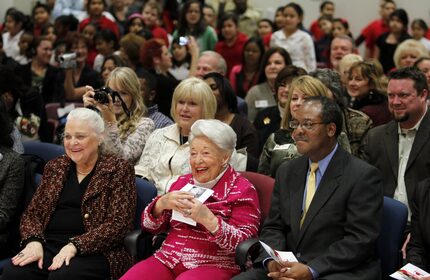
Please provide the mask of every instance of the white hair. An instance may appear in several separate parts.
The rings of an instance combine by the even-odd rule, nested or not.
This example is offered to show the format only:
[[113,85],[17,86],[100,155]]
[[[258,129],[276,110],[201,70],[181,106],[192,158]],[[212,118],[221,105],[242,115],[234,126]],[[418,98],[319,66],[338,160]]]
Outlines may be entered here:
[[214,119],[202,119],[196,121],[191,127],[189,138],[190,144],[195,137],[206,137],[210,140],[221,149],[231,153],[235,149],[237,136],[233,129],[228,125],[218,120]]
[[87,123],[99,137],[103,136],[103,134],[105,130],[104,122],[102,118],[96,111],[86,108],[78,108],[74,109],[69,113],[67,117],[67,121],[72,120],[78,120]]

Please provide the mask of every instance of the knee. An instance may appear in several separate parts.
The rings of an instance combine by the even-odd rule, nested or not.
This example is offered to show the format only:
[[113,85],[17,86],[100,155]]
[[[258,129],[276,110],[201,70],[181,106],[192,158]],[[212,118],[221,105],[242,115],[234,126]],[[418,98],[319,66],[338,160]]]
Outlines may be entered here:
[[26,266],[20,267],[22,266],[14,266],[11,261],[9,261],[4,265],[3,269],[3,273],[1,275],[1,280],[10,280],[29,279],[33,279],[34,275],[32,271]]
[[79,270],[77,269],[70,269],[70,266],[67,266],[63,265],[62,267],[57,270],[49,272],[49,280],[65,280],[80,279]]

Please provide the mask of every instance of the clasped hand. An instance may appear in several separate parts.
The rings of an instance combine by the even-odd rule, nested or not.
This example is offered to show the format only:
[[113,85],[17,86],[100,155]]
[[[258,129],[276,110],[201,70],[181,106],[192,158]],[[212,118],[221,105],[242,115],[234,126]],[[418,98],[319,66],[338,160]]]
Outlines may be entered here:
[[[34,241],[27,244],[25,248],[15,256],[12,258],[12,262],[14,265],[23,266],[37,261],[39,269],[43,269],[43,247],[41,243],[37,241]],[[48,268],[48,270],[56,270],[60,268],[64,263],[67,267],[69,264],[71,259],[76,255],[77,251],[76,247],[71,243],[69,243],[63,247],[60,251],[53,259],[52,264]]]
[[269,269],[268,277],[278,280],[312,280],[312,274],[309,269],[309,267],[304,264],[296,262],[283,262],[282,265],[273,260],[270,260],[267,265],[268,271]]
[[157,201],[153,215],[157,217],[156,213],[160,215],[163,210],[175,210],[181,213],[186,217],[190,218],[201,224],[207,228],[210,228],[216,217],[208,207],[197,199],[196,199],[192,193],[181,191],[174,191],[168,193],[163,196]]

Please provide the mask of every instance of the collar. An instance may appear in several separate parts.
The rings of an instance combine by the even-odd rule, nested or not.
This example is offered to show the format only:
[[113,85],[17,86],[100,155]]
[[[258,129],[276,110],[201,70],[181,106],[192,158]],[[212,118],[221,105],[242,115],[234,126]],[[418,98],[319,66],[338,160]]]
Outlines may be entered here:
[[[336,145],[332,151],[324,158],[319,161],[318,162],[318,171],[316,172],[320,173],[321,177],[320,178],[323,176],[331,160],[338,148],[338,145],[340,144],[336,144]],[[309,167],[308,169],[310,170],[311,163],[312,163],[310,159],[309,160]]]
[[278,101],[278,106],[277,104],[278,107],[281,119],[282,119],[285,111],[285,107],[282,107]]
[[228,165],[224,169],[216,178],[205,183],[201,183],[195,179],[194,180],[195,185],[200,187],[205,188],[212,189],[224,174],[227,170]]

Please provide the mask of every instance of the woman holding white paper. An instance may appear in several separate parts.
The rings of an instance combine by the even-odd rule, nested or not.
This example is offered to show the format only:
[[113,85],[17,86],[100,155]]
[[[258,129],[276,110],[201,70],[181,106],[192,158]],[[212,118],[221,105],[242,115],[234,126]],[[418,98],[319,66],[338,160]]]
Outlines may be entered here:
[[[167,194],[159,196],[150,203],[144,211],[142,217],[142,225],[144,229],[153,233],[167,231],[168,235],[161,247],[153,256],[137,264],[128,271],[121,279],[126,280],[146,278],[151,279],[194,279],[201,278],[206,280],[215,279],[219,280],[228,279],[240,272],[239,268],[235,263],[235,249],[240,242],[249,238],[256,236],[259,227],[260,213],[257,193],[252,184],[235,171],[228,163],[236,144],[236,135],[230,126],[217,120],[198,120],[192,125],[190,133],[190,159],[191,173],[180,177],[171,187]],[[202,203],[190,192],[181,191],[188,184],[212,190],[212,195]],[[184,217],[193,219],[197,224],[193,226],[172,218],[172,212],[181,213]]]

